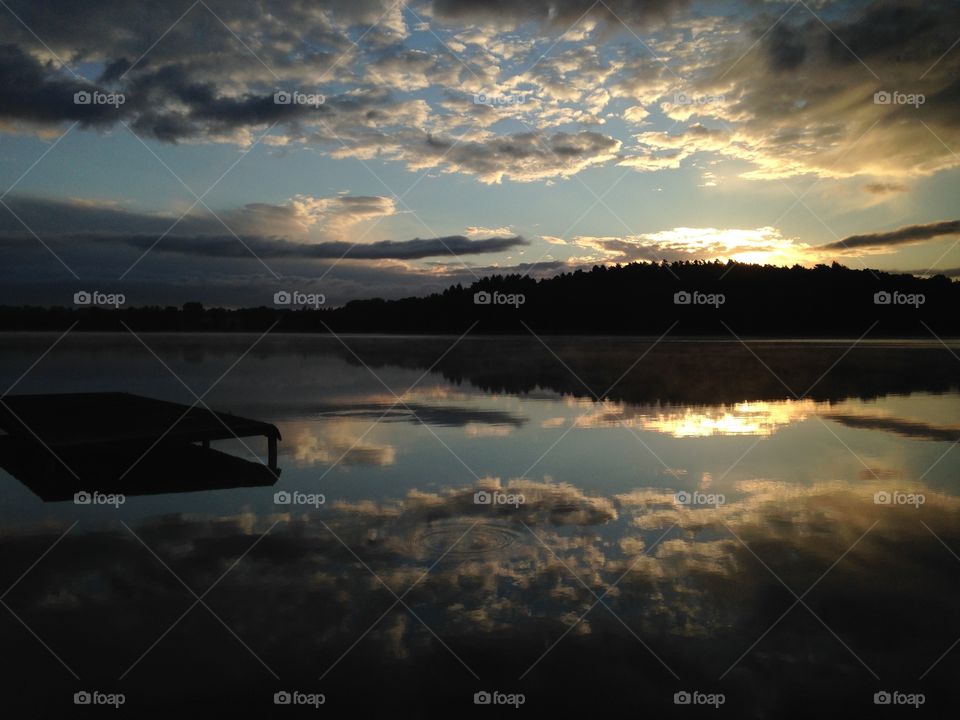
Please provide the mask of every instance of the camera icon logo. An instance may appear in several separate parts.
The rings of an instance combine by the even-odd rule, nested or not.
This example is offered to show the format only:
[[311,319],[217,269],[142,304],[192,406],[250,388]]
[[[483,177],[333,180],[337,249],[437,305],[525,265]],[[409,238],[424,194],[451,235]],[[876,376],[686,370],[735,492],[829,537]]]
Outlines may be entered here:
[[274,304],[279,305],[290,305],[292,301],[292,296],[288,291],[282,290],[274,293]]
[[91,494],[86,491],[80,491],[74,494],[74,504],[86,505],[91,503],[92,499]]
[[290,493],[286,491],[279,491],[274,494],[274,503],[277,504],[288,505],[292,502],[292,498]]
[[292,103],[292,94],[287,91],[282,90],[278,91],[274,94],[274,103],[281,105],[288,105]]
[[877,491],[874,495],[874,503],[881,505],[887,505],[891,504],[892,497],[890,493],[886,491]]
[[90,92],[85,90],[75,92],[73,98],[74,104],[81,105],[87,105],[91,104],[92,100],[92,96]]
[[880,291],[874,294],[874,304],[879,305],[889,305],[892,301],[892,297],[890,293],[886,291]]
[[493,497],[491,493],[482,489],[474,494],[474,503],[482,505],[488,505],[492,503]]
[[879,691],[874,694],[874,704],[879,705],[887,705],[891,704],[892,700],[891,694],[887,691]]
[[87,305],[91,304],[92,300],[91,294],[87,291],[77,291],[73,296],[74,304],[79,305]]
[[691,694],[687,691],[679,691],[674,694],[674,699],[673,697],[674,704],[681,705],[686,705],[691,704],[692,700]]
[[891,104],[892,100],[891,92],[883,91],[879,91],[874,94],[874,104],[883,105],[887,105]]
[[479,705],[487,705],[492,703],[492,697],[490,693],[486,691],[480,691],[474,694],[474,704]]
[[86,691],[77,691],[73,697],[73,701],[75,705],[89,705],[92,701],[92,697],[90,693]]
[[474,294],[474,304],[481,305],[489,305],[492,301],[492,297],[490,293],[486,291],[480,291]]
[[674,304],[681,305],[689,305],[692,301],[692,297],[690,293],[686,291],[680,291],[675,293],[673,298]]
[[286,691],[279,691],[274,694],[273,700],[275,705],[288,705],[292,703],[292,697],[290,693]]
[[680,491],[675,494],[675,500],[678,504],[685,505],[689,505],[692,499],[690,493],[684,491]]

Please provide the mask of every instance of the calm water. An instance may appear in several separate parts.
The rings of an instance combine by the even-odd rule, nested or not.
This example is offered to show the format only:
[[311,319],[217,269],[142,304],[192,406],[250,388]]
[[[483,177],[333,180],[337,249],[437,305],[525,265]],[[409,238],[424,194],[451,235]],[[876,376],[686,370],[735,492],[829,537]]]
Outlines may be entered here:
[[[16,384],[13,393],[123,391],[190,404],[198,394],[212,408],[275,423],[282,431],[277,484],[209,490],[210,481],[184,466],[176,479],[197,491],[128,496],[120,507],[42,501],[23,481],[0,469],[0,583],[4,594],[0,638],[9,664],[3,680],[17,702],[52,715],[73,707],[73,692],[125,693],[124,711],[134,716],[185,705],[274,711],[274,692],[323,693],[323,713],[341,715],[375,707],[414,717],[438,708],[462,714],[498,711],[473,705],[475,692],[523,694],[523,708],[584,707],[756,717],[839,708],[875,712],[874,692],[924,693],[920,716],[955,706],[960,655],[960,449],[960,349],[935,342],[793,342],[663,342],[622,339],[477,338],[342,338],[292,337],[143,335],[156,357],[132,336],[69,335]],[[0,340],[0,390],[13,384],[56,340],[56,335],[5,335]],[[214,442],[214,448],[258,462],[266,459],[264,440]],[[724,695],[721,710],[676,706],[674,694],[682,692]],[[284,504],[285,496],[314,504]]]

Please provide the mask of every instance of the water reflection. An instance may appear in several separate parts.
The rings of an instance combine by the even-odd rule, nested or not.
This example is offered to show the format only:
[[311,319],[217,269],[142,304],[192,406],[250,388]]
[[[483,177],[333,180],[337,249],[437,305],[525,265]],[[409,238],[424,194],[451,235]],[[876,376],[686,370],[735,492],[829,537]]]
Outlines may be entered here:
[[[211,392],[210,404],[278,424],[283,474],[275,486],[221,489],[175,467],[162,470],[167,494],[131,498],[120,511],[44,504],[12,478],[0,474],[0,589],[14,585],[3,601],[88,685],[124,689],[131,707],[165,712],[188,699],[226,711],[271,711],[273,690],[292,687],[325,692],[333,714],[374,710],[424,717],[439,706],[462,712],[478,688],[525,692],[530,707],[673,713],[672,693],[681,688],[725,692],[730,717],[765,717],[822,711],[824,697],[870,712],[876,689],[923,690],[931,714],[950,704],[960,653],[945,652],[960,634],[960,560],[960,489],[956,451],[960,366],[941,347],[900,344],[852,351],[810,396],[798,401],[742,347],[681,343],[652,351],[611,398],[595,402],[564,366],[523,339],[472,341],[420,378],[450,342],[437,339],[348,339],[379,379],[329,338],[268,338]],[[75,391],[66,367],[90,390],[114,389],[118,377],[130,378],[128,390],[184,402],[182,387],[135,342],[69,337],[23,380],[24,391]],[[0,627],[0,642],[18,662],[8,677],[34,715],[69,710],[75,680],[12,614]],[[246,349],[242,338],[156,338],[157,351],[192,388],[205,389]],[[626,370],[650,342],[556,340],[557,353],[599,392]],[[767,344],[754,349],[800,392],[814,382],[846,349],[837,344]],[[274,490],[324,493],[320,508],[273,504]],[[36,356],[0,351],[0,377],[13,382]],[[923,505],[875,502],[878,493],[924,496]],[[524,498],[520,503],[477,502],[477,492]],[[238,460],[249,452],[229,441],[216,449]],[[714,497],[714,502],[678,502],[678,493]]]
[[[840,483],[804,489],[761,481],[741,486],[742,497],[714,510],[679,507],[670,494],[641,490],[604,500],[569,486],[515,485],[530,496],[516,511],[476,506],[456,487],[433,493],[412,492],[400,503],[341,503],[321,514],[197,518],[179,515],[137,524],[134,533],[198,593],[227,573],[210,598],[211,607],[253,652],[248,652],[205,613],[163,639],[123,685],[135,697],[162,705],[190,696],[192,674],[207,675],[202,665],[214,658],[226,675],[244,679],[232,702],[264,706],[274,683],[253,653],[288,683],[303,682],[352,707],[388,707],[400,701],[416,704],[422,686],[397,669],[430,667],[438,698],[455,703],[477,683],[454,655],[491,685],[520,688],[543,706],[599,701],[613,692],[622,706],[667,708],[675,682],[724,688],[733,710],[759,716],[834,694],[866,708],[877,676],[915,682],[960,633],[960,616],[955,603],[960,564],[944,547],[960,544],[960,500],[931,492],[922,509],[875,506],[868,487],[856,491]],[[68,537],[46,563],[46,572],[25,577],[8,599],[67,661],[106,681],[123,673],[192,600],[130,533],[117,528]],[[39,535],[5,535],[0,539],[3,577],[15,579],[25,558],[50,545],[61,528]],[[948,655],[922,685],[933,701],[951,685],[959,660]],[[809,686],[802,697],[763,694],[762,687],[787,673]],[[5,647],[34,656],[33,640],[8,623],[2,630]],[[814,586],[805,603],[781,619],[795,597]],[[557,698],[557,682],[579,688],[575,697]],[[363,692],[365,677],[378,677],[378,696]],[[562,640],[520,682],[518,678],[561,636]],[[364,638],[340,664],[337,660],[362,634]],[[94,623],[111,613],[111,632]],[[165,672],[166,688],[152,682],[156,671]],[[396,592],[409,607],[392,609]],[[268,528],[269,534],[232,566]],[[50,683],[68,680],[50,669]],[[315,678],[334,666],[322,684]]]
[[396,459],[396,449],[388,444],[378,444],[365,440],[358,430],[357,434],[351,431],[353,424],[341,422],[328,422],[317,428],[316,423],[300,422],[284,423],[284,436],[289,438],[287,452],[299,466],[324,465],[339,463],[345,466],[358,465],[386,466],[394,464]]
[[818,412],[818,403],[810,400],[785,400],[777,402],[758,401],[706,407],[689,406],[677,408],[632,406],[621,403],[602,403],[598,410],[587,413],[577,418],[576,423],[584,427],[611,426],[615,425],[633,427],[665,434],[678,438],[693,438],[720,435],[746,435],[769,436],[781,428],[805,419]]

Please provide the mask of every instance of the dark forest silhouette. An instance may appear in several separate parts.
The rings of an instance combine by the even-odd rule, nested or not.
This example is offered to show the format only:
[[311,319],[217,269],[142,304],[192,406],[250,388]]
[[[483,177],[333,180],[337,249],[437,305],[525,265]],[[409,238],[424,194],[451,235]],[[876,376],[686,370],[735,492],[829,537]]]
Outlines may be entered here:
[[276,332],[327,332],[459,334],[474,324],[473,334],[539,333],[556,334],[661,334],[676,321],[675,334],[730,336],[730,331],[749,336],[859,336],[870,330],[869,336],[960,335],[960,284],[940,275],[928,278],[834,265],[781,267],[700,261],[599,266],[539,280],[517,274],[488,276],[468,286],[454,285],[441,293],[395,300],[374,299],[351,301],[343,306],[302,309],[268,306],[240,309],[204,308],[196,302],[177,307],[81,308],[0,307],[0,330],[63,330],[78,320],[77,330],[123,331],[123,323],[138,331],[263,331],[277,321]]

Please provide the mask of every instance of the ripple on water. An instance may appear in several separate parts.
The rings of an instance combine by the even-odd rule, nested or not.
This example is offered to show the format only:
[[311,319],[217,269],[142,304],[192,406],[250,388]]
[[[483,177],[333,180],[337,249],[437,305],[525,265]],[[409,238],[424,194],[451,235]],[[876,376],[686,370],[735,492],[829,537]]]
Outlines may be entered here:
[[417,546],[429,555],[439,556],[446,553],[446,557],[467,557],[499,552],[511,545],[519,538],[520,533],[508,526],[491,523],[479,523],[474,526],[472,522],[452,521],[451,522],[433,523],[418,534],[416,542]]

